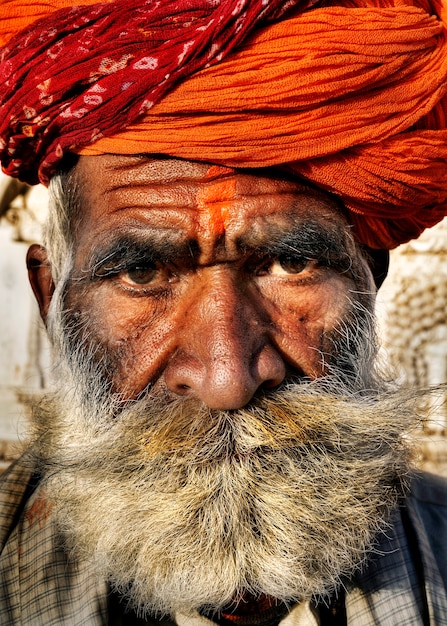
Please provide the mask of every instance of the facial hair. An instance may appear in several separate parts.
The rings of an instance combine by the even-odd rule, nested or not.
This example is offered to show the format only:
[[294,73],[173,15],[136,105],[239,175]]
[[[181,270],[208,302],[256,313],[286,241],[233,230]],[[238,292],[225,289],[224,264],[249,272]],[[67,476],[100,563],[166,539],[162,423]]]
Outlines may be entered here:
[[127,404],[104,387],[104,374],[92,359],[85,361],[85,346],[79,345],[76,356],[70,348],[69,368],[66,362],[60,392],[42,404],[36,415],[36,451],[54,513],[66,539],[66,547],[81,560],[92,561],[99,575],[106,578],[141,613],[188,613],[195,610],[218,611],[248,594],[269,596],[288,603],[327,595],[361,566],[405,488],[412,455],[405,432],[414,423],[414,411],[402,394],[380,390],[376,380],[372,390],[352,390],[336,367],[322,380],[284,385],[281,389],[261,395],[241,410],[226,411],[209,410],[196,400],[156,396],[149,391],[138,400]]

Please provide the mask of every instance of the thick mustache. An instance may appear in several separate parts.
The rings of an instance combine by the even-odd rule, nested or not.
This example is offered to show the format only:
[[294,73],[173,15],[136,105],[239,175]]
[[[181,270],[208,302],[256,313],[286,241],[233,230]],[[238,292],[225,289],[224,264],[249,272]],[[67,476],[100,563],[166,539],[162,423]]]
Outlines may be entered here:
[[143,450],[147,459],[160,455],[183,454],[197,462],[230,457],[244,458],[260,449],[277,450],[293,449],[296,455],[305,454],[310,448],[341,456],[352,453],[352,433],[363,432],[357,443],[363,454],[369,449],[376,453],[383,449],[384,454],[415,421],[414,402],[407,394],[388,392],[383,393],[355,394],[340,386],[339,381],[327,380],[322,384],[315,382],[290,385],[257,398],[244,408],[230,411],[211,410],[195,399],[177,399],[168,401],[164,398],[148,395],[117,412],[108,404],[108,417],[112,412],[115,416],[111,420],[98,408],[102,416],[96,420],[99,435],[105,430],[111,435],[114,430],[118,441],[127,454]]

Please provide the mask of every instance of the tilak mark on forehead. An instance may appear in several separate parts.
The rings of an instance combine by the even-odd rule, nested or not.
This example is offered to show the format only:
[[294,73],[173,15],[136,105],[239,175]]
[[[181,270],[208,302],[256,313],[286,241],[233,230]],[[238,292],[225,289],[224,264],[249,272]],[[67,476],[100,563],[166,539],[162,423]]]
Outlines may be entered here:
[[230,219],[229,204],[236,196],[236,182],[235,178],[220,178],[220,177],[232,172],[233,169],[214,165],[209,167],[206,174],[206,178],[213,181],[200,188],[197,194],[197,204],[200,212],[203,217],[203,227],[210,232],[216,235],[223,235],[228,225]]

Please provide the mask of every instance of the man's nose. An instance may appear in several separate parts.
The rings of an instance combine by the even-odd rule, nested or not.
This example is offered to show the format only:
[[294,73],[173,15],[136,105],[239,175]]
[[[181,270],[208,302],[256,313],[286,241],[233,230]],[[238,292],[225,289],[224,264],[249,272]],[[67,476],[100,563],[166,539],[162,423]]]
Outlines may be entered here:
[[178,395],[196,397],[213,409],[227,410],[240,408],[247,404],[261,387],[270,388],[277,386],[283,381],[286,371],[285,363],[269,337],[269,324],[264,315],[259,302],[242,288],[238,288],[235,279],[221,278],[197,289],[185,314],[177,351],[171,358],[164,372],[165,383],[170,391]]

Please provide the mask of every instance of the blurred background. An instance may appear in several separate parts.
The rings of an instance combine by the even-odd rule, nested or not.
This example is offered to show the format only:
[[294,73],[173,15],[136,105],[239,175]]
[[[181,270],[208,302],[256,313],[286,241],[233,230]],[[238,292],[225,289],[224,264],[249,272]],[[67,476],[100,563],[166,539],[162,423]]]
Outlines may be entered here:
[[[45,188],[39,186],[31,188],[0,173],[0,470],[5,468],[20,451],[26,441],[26,428],[32,403],[51,386],[51,357],[49,347],[27,279],[25,264],[26,251],[30,244],[41,241],[42,226],[46,214],[47,194]],[[380,334],[383,346],[383,356],[395,370],[400,381],[412,387],[447,383],[447,217],[441,224],[425,232],[419,240],[401,247],[391,253],[390,272],[379,293],[377,308]],[[420,466],[429,471],[447,476],[447,394],[445,391],[421,407],[425,421],[416,436],[420,442]]]

